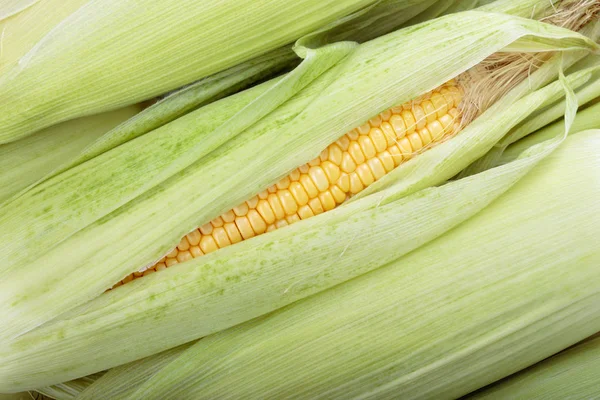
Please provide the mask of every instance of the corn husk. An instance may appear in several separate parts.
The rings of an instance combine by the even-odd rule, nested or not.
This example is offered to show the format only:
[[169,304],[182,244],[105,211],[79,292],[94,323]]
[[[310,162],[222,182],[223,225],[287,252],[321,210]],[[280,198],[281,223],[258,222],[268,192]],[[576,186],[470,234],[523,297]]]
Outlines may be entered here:
[[[570,31],[504,15],[473,12],[447,17],[398,32],[356,48],[345,42],[317,50],[305,49],[306,61],[290,75],[211,105],[132,141],[47,181],[8,206],[0,224],[0,235],[10,232],[2,274],[2,318],[9,323],[2,327],[1,374],[8,390],[47,385],[92,373],[155,353],[265,313],[377,267],[386,261],[382,258],[365,266],[350,256],[336,263],[339,273],[323,273],[323,257],[339,258],[327,244],[337,235],[324,235],[330,228],[347,235],[354,231],[381,232],[380,225],[367,229],[342,211],[298,225],[299,235],[294,228],[246,242],[247,250],[239,246],[189,263],[159,277],[101,295],[103,291],[125,275],[160,257],[180,236],[263,188],[302,162],[308,161],[332,140],[377,112],[428,91],[511,42],[509,50],[594,49],[598,45]],[[396,252],[407,252],[442,233],[480,209],[490,198],[481,195],[481,201],[431,225],[431,229],[409,238]],[[564,89],[558,82],[524,98],[519,108],[533,111]],[[72,183],[52,196],[52,191],[67,177],[86,177],[77,191],[85,196],[76,202]],[[201,120],[208,126],[204,136],[189,129],[187,138],[179,123],[198,125]],[[246,250],[265,259],[265,251],[274,255],[260,267],[248,258],[239,258]],[[592,72],[581,71],[568,79],[576,87],[586,82]],[[372,198],[354,205],[368,213],[382,200]],[[304,235],[303,247],[316,249],[312,263],[295,244]],[[144,338],[144,347],[123,349],[120,341],[137,342],[136,335]],[[153,145],[159,148],[166,167],[155,166]],[[62,355],[47,364],[35,359],[49,353]],[[168,131],[174,129],[187,146],[184,152]],[[141,157],[136,169],[123,169],[137,154]],[[149,325],[157,332],[168,329],[168,335],[146,336]],[[28,243],[37,235],[36,250],[15,239],[20,236]],[[293,268],[294,248],[305,267]],[[445,48],[444,64],[430,56]],[[324,224],[312,235],[304,234],[312,224]],[[155,187],[135,187],[136,181],[160,184]],[[170,318],[177,317],[179,329],[172,333]],[[55,206],[53,212],[36,213],[42,207]],[[165,205],[176,213],[165,219]],[[418,34],[423,42],[410,42],[411,36]],[[450,42],[457,57],[447,56]],[[343,222],[358,224],[352,231]],[[367,257],[365,251],[357,250],[357,257]],[[254,99],[260,99],[259,112],[255,108]],[[120,177],[128,184],[119,189]],[[253,157],[259,147],[261,159]],[[227,120],[227,129],[217,126]],[[9,220],[20,221],[17,228]],[[171,159],[164,152],[173,151]],[[105,192],[101,185],[111,185]]]
[[81,393],[101,377],[103,376],[103,373],[98,373],[60,384],[50,387],[40,388],[36,390],[37,394],[45,396],[44,398],[35,400],[44,400],[48,398],[59,400],[71,400],[76,398]]
[[446,185],[438,190],[457,185],[480,185],[546,153],[546,158],[506,193],[468,221],[432,242],[378,270],[265,316],[200,340],[153,376],[127,398],[162,398],[169,396],[180,398],[267,398],[275,395],[286,398],[456,398],[537,362],[600,330],[600,313],[597,307],[600,252],[594,240],[599,233],[600,164],[597,154],[600,148],[600,130],[573,135],[555,152],[548,155],[550,141],[531,148],[515,162]]
[[477,393],[467,396],[466,399],[543,399],[566,399],[577,400],[591,399],[597,396],[600,390],[598,375],[600,371],[600,336],[596,336],[566,350],[494,384]]
[[[531,135],[511,145],[503,152],[501,157],[497,161],[497,165],[508,163],[515,159],[527,148],[556,136],[564,129],[564,121],[560,120],[547,126]],[[578,112],[571,129],[571,134],[575,134],[579,132],[594,129],[600,129],[600,103],[596,103]]]
[[19,60],[24,56],[45,36],[63,20],[83,6],[89,0],[5,0],[0,5],[0,41],[2,50],[0,54],[0,77],[12,67],[18,64]]
[[43,178],[50,171],[63,164],[65,159],[70,159],[75,157],[87,146],[124,121],[141,111],[141,106],[135,105],[111,112],[110,112],[66,122],[39,132],[31,136],[10,144],[0,145],[0,204],[19,192]]
[[19,13],[24,10],[30,7],[40,0],[5,0],[0,7],[0,21]]

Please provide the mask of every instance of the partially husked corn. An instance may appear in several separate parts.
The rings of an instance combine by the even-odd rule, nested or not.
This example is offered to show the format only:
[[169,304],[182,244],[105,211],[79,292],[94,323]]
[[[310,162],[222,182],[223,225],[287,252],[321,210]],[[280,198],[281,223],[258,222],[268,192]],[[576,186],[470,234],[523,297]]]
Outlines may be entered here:
[[299,167],[271,187],[186,235],[174,249],[150,268],[131,274],[116,285],[127,283],[135,279],[212,252],[224,247],[311,217],[332,209],[378,180],[399,165],[458,132],[460,128],[460,105],[464,92],[454,79],[438,88],[416,99],[385,111],[344,135],[321,152],[320,156]]

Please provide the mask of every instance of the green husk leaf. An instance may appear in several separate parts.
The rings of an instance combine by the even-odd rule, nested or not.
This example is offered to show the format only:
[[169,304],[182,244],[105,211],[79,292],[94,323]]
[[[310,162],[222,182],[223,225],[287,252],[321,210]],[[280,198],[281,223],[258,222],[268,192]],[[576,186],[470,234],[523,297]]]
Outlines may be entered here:
[[[564,128],[564,121],[560,120],[509,146],[496,163],[499,165],[510,162],[519,156],[520,153],[525,149],[554,136]],[[592,129],[600,129],[600,103],[596,103],[578,112],[573,124],[570,134],[574,134]]]
[[50,171],[62,164],[64,160],[73,158],[86,146],[122,122],[138,113],[142,109],[138,104],[114,111],[70,121],[48,128],[22,140],[0,146],[0,204],[16,194],[39,180]]
[[41,40],[0,79],[0,143],[8,142],[64,120],[112,109],[151,98],[231,67],[256,56],[284,45],[311,31],[371,4],[375,0],[346,0],[326,1],[304,0],[292,2],[279,0],[259,4],[252,0],[231,0],[216,2],[200,2],[188,0],[174,2],[146,0],[131,2],[108,0],[101,3],[89,1],[65,19]]
[[[0,76],[7,72],[10,68],[15,66],[22,57],[35,46],[35,44],[51,31],[63,20],[74,12],[89,0],[46,0],[42,1],[26,0],[20,2],[23,6],[28,2],[30,6],[4,19],[0,16]],[[0,5],[0,15],[2,13],[4,5]],[[8,7],[4,11],[8,11]]]
[[[519,169],[485,179],[485,187],[453,185],[436,188],[399,200],[395,187],[282,230],[252,239],[127,285],[105,294],[54,321],[18,338],[0,354],[8,370],[0,371],[13,388],[27,387],[28,382],[59,382],[146,356],[253,318],[374,269],[416,248],[445,232],[480,210],[509,187],[545,154],[558,144],[558,140],[529,158]],[[44,353],[61,354],[53,363],[42,366],[36,356]],[[124,342],[143,340],[145,345],[122,352]],[[376,243],[367,248],[353,245],[368,240]],[[526,96],[519,106],[536,107]],[[574,113],[576,106],[574,102],[568,111]],[[382,255],[376,258],[372,257],[373,252]],[[148,338],[148,329],[155,333]],[[174,323],[179,329],[173,331]]]
[[600,385],[598,378],[600,371],[600,335],[590,340],[586,340],[531,367],[517,373],[486,388],[481,391],[465,397],[465,399],[528,399],[532,400],[553,399],[561,399],[580,400],[591,399],[597,396],[600,391]]
[[[105,398],[116,399],[131,395],[134,391],[146,381],[181,354],[184,351],[190,347],[192,343],[188,343],[141,360],[117,367],[110,370],[100,378],[95,380],[83,390],[78,393],[77,400]],[[127,375],[127,381],[121,378]]]
[[19,13],[35,4],[40,0],[4,0],[0,8],[0,21]]
[[[286,398],[456,398],[530,365],[587,337],[600,329],[600,312],[595,305],[600,299],[596,283],[600,277],[600,250],[594,240],[599,235],[600,158],[600,130],[570,137],[565,145],[549,156],[505,194],[468,221],[434,241],[382,268],[263,317],[204,338],[156,374],[128,398],[160,399],[169,396],[185,398],[267,398],[275,395]],[[461,184],[485,185],[485,181],[551,150],[543,145],[531,149],[518,161],[448,184],[438,190]],[[565,234],[565,228],[577,231]]]
[[99,373],[55,385],[50,387],[40,388],[36,389],[36,392],[40,393],[50,398],[58,400],[68,400],[75,399],[82,392],[103,376],[103,373]]
[[75,159],[54,172],[52,176],[78,165],[120,145],[161,127],[194,110],[235,93],[250,86],[266,77],[271,76],[294,64],[297,58],[291,49],[281,48],[262,56],[201,80],[170,95],[146,109],[142,113],[120,125],[105,135],[88,147]]

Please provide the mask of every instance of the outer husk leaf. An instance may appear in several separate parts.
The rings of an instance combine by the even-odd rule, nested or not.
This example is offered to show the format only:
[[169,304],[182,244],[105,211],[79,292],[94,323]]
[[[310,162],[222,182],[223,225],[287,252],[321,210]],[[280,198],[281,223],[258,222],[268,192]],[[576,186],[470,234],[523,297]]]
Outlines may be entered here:
[[273,0],[258,3],[253,0],[230,0],[215,2],[199,2],[192,0],[156,2],[152,0],[132,1],[110,0],[101,2],[88,1],[45,36],[0,79],[0,143],[8,142],[60,121],[107,110],[138,102],[172,90],[284,45],[315,29],[371,4],[375,0],[303,0],[299,1]]
[[[560,120],[509,146],[498,160],[497,165],[508,163],[515,159],[527,148],[556,136],[560,132],[564,129],[564,121]],[[578,112],[571,130],[571,134],[592,129],[600,129],[600,103],[596,103]]]
[[0,21],[17,14],[36,4],[40,0],[4,0],[2,5],[0,5]]
[[600,335],[582,342],[529,368],[519,372],[486,388],[481,391],[465,397],[465,399],[526,399],[530,400],[555,399],[584,400],[596,397],[600,391],[600,384],[598,380],[600,373]]
[[48,128],[22,140],[0,146],[0,205],[12,196],[38,181],[51,171],[69,159],[76,157],[85,147],[124,121],[141,111],[141,106],[135,105],[114,111],[70,121]]
[[[380,269],[268,315],[205,338],[197,343],[145,383],[130,398],[160,399],[169,396],[188,398],[263,398],[275,396],[290,398],[456,398],[539,361],[600,330],[600,311],[594,306],[600,299],[598,288],[600,251],[594,240],[600,233],[600,158],[600,130],[571,136],[564,146],[550,156],[505,194],[468,221],[434,241]],[[508,167],[525,161],[542,149],[538,145],[516,162],[450,184],[473,182],[496,175]]]

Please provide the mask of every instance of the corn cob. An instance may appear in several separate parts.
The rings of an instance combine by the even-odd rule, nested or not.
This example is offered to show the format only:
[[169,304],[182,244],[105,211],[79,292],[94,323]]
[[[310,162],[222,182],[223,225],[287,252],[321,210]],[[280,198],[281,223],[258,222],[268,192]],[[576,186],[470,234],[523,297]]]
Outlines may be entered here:
[[451,81],[420,98],[396,107],[389,109],[343,136],[324,150],[319,157],[301,166],[271,187],[185,236],[177,246],[157,263],[146,270],[133,273],[120,282],[124,285],[132,280],[214,251],[218,249],[333,209],[393,169],[416,155],[449,138],[458,132],[461,124],[459,107],[462,99],[463,91],[455,81]]
[[[300,156],[292,157],[284,163],[277,163],[277,171],[271,167],[266,171],[266,175],[260,178],[264,181],[268,181],[271,183],[276,180],[275,178],[281,176],[283,171],[288,171],[297,166],[296,159],[300,158],[309,159],[308,155],[312,153],[314,158],[314,152],[322,149],[329,141],[334,139],[346,130],[360,122],[366,117],[373,115],[373,111],[382,112],[380,111],[400,102],[399,100],[405,101],[409,98],[414,97],[406,91],[408,86],[404,86],[403,89],[398,89],[398,87],[394,85],[394,90],[400,90],[401,96],[397,93],[392,93],[392,89],[378,93],[378,97],[372,97],[373,93],[377,93],[379,91],[367,92],[369,97],[366,97],[364,103],[367,107],[362,112],[362,114],[357,115],[349,119],[345,118],[338,118],[343,122],[336,125],[334,124],[335,128],[328,133],[326,132],[331,128],[333,119],[325,121],[330,125],[319,128],[317,122],[320,122],[322,119],[311,121],[306,117],[314,115],[318,111],[323,111],[319,107],[327,104],[335,110],[336,106],[340,111],[344,109],[345,115],[342,111],[339,115],[350,116],[358,110],[349,108],[342,102],[328,102],[327,100],[332,97],[334,93],[344,87],[341,83],[334,85],[329,85],[329,82],[325,78],[330,79],[337,76],[342,71],[347,78],[347,79],[352,81],[355,89],[359,88],[366,91],[368,84],[375,83],[381,87],[385,88],[390,84],[386,81],[388,77],[394,77],[391,73],[367,80],[359,84],[355,84],[356,78],[351,69],[344,69],[340,68],[338,69],[332,70],[326,74],[326,77],[320,78],[318,83],[327,82],[324,86],[315,85],[315,89],[311,88],[312,92],[307,90],[307,94],[318,93],[322,93],[322,88],[327,88],[331,90],[331,92],[326,92],[321,99],[320,97],[316,103],[317,104],[311,103],[311,107],[308,108],[300,114],[296,113],[292,113],[289,111],[292,106],[296,107],[299,105],[306,107],[305,103],[301,102],[309,102],[312,98],[308,96],[304,97],[299,96],[293,99],[291,102],[290,108],[281,107],[278,111],[282,117],[272,124],[278,128],[283,125],[283,121],[290,121],[288,115],[292,115],[296,118],[298,122],[303,121],[308,121],[318,129],[322,129],[323,137],[318,139],[315,143],[311,143],[312,138],[307,135],[315,133],[309,129],[308,134],[301,138],[295,134],[296,129],[300,132],[300,125],[294,127],[294,124],[285,125],[286,129],[291,127],[293,129],[287,132],[283,129],[277,131],[277,135],[273,135],[272,139],[277,143],[270,148],[266,145],[265,150],[265,157],[268,159],[274,156],[271,154],[276,154],[275,149],[285,148],[284,146],[285,140],[291,140],[292,137],[294,141],[304,140],[308,146],[308,147],[301,152]],[[553,41],[554,48],[558,50],[566,48],[585,49],[585,48],[594,49],[595,45],[588,40],[583,38],[580,36],[562,30],[544,27],[542,30],[538,30],[538,25],[522,20],[513,21],[512,19],[505,19],[506,26],[514,27],[515,23],[519,24],[523,30],[519,32],[514,36],[506,36],[504,31],[495,31],[493,27],[489,29],[496,33],[495,37],[490,37],[488,32],[475,32],[481,35],[482,41],[489,40],[498,49],[507,44],[526,34],[525,31],[532,37],[537,37],[536,34],[540,34],[540,37],[551,36]],[[185,191],[197,190],[197,186],[192,178],[203,168],[207,168],[216,165],[227,160],[227,157],[233,157],[234,160],[236,155],[241,154],[234,152],[238,147],[249,141],[254,144],[258,143],[255,138],[264,138],[257,133],[268,132],[264,125],[259,124],[260,130],[258,127],[250,130],[244,135],[240,136],[238,140],[235,140],[220,149],[213,154],[211,153],[208,157],[209,162],[202,165],[202,167],[195,168],[190,171],[190,175],[181,174],[177,175],[174,181],[166,182],[165,188],[170,187],[171,184],[185,182],[185,179],[192,179],[189,182],[193,184],[190,186],[182,185],[185,190],[182,192],[177,191],[177,196],[173,197],[168,201],[170,206],[179,210],[179,214],[173,220],[181,218],[182,214],[180,209],[174,203],[170,203],[177,198],[186,198]],[[152,190],[149,197],[145,199],[135,200],[131,205],[127,205],[124,209],[119,211],[116,215],[121,215],[125,218],[115,218],[106,214],[100,216],[95,218],[100,218],[98,226],[101,226],[104,232],[101,238],[95,235],[94,240],[98,239],[98,243],[93,243],[93,241],[81,241],[81,243],[86,243],[91,247],[97,244],[107,248],[112,248],[105,243],[108,238],[109,233],[114,225],[124,223],[131,228],[139,229],[142,226],[138,223],[130,224],[131,219],[127,214],[135,217],[137,212],[136,207],[139,211],[144,210],[145,217],[144,224],[153,221],[147,217],[154,218],[154,211],[150,212],[150,207],[146,208],[148,204],[152,204],[158,197],[153,196],[172,195],[175,194],[161,188],[157,188],[157,190]],[[149,288],[153,285],[169,285],[176,281],[181,282],[186,277],[186,273],[192,271],[196,266],[201,265],[195,260],[190,260],[192,261],[183,264],[177,274],[169,274],[170,270],[163,273],[168,275],[165,275],[164,279],[151,279],[158,276],[158,274],[152,277],[149,277],[147,282],[140,282],[140,285],[134,284],[126,286],[134,286],[131,288],[123,287],[122,290],[115,291],[108,296],[100,296],[99,300],[96,304],[101,307],[95,311],[98,311],[103,308],[100,303],[107,302],[103,305],[116,304],[112,302],[129,301],[128,293],[132,295],[137,292],[137,294],[130,298],[132,301],[135,296],[144,296],[153,293],[157,294],[162,292],[160,290],[156,292]],[[525,103],[519,103],[519,107],[510,108],[510,111],[514,113],[511,117],[512,119],[519,120],[519,118],[524,118],[532,110],[526,111],[527,108],[534,109],[540,106],[546,100],[546,96],[556,96],[560,91],[560,87],[556,85],[552,85],[552,86],[536,95],[526,99]],[[467,63],[466,59],[461,57],[461,61],[453,60],[457,64],[449,63],[445,63],[439,66],[441,69],[437,74],[435,85],[431,82],[421,85],[421,87],[414,87],[414,83],[410,85],[413,87],[414,94],[420,94],[425,92],[431,88],[437,86],[451,77],[457,75],[457,72],[461,72],[461,67],[464,72],[464,67]],[[223,249],[223,252],[216,257],[205,257],[207,260],[205,265],[215,262],[214,266],[222,265],[224,260],[230,257],[237,257],[240,253],[244,253],[244,247],[247,250],[256,246],[262,243],[268,246],[267,243],[278,237],[281,239],[282,236],[277,236],[278,232],[274,232],[274,239],[270,239],[261,241],[261,237],[255,238],[259,241],[253,241],[251,245],[243,247],[244,243],[239,244],[241,247],[233,252],[227,252],[230,248]],[[490,126],[496,130],[494,135],[502,135],[503,130],[497,130],[499,124],[493,122],[497,121],[506,122],[506,116],[503,116],[500,120],[496,118],[490,118],[490,122],[486,122],[486,129],[482,129],[482,124],[470,126],[471,129],[467,129],[462,135],[457,136],[458,142],[454,141],[455,140],[446,142],[447,146],[443,148],[447,149],[450,145],[450,148],[458,145],[454,143],[459,143],[464,140],[461,136],[468,138],[476,132],[489,131]],[[374,44],[370,44],[372,45],[361,48],[361,52],[356,53],[353,57],[345,62],[344,68],[349,68],[363,57],[366,56],[373,59],[383,51]],[[3,334],[7,337],[11,337],[11,333],[20,331],[26,333],[28,325],[32,324],[36,317],[35,312],[27,314],[28,320],[26,321],[21,317],[14,325],[10,325],[8,328],[4,328]],[[168,342],[161,345],[165,348],[172,346],[176,342],[180,340],[185,336],[188,339],[204,334],[196,331],[192,332],[191,330],[182,328],[180,332],[174,332],[174,336],[167,338]],[[36,330],[35,335],[26,334],[21,336],[24,340],[28,341],[32,348],[38,345],[44,345],[45,341],[41,338],[46,334],[44,329]],[[207,208],[204,212],[209,214],[214,212],[217,208],[222,208],[220,212],[224,211],[241,200],[248,197],[248,193],[244,193],[240,192],[232,195],[230,200],[234,204],[228,204],[227,207],[217,204],[213,205],[214,209],[211,210]],[[314,293],[314,291],[319,289],[308,284],[308,289],[303,289],[306,291],[294,293],[291,297],[277,301],[276,304],[286,304],[290,301],[306,296],[310,292]],[[93,310],[97,306],[91,306],[91,308],[87,305],[81,309],[74,309],[77,305],[76,300],[72,302],[70,298],[65,304],[67,304],[71,311],[68,311],[62,315],[69,316],[67,315],[75,316],[78,312]],[[484,14],[474,13],[475,14],[463,16],[468,21],[477,21],[479,25],[482,19],[488,18],[496,20],[500,19],[501,21],[504,17],[497,15],[492,16]],[[131,360],[140,356],[139,349],[131,349],[132,353],[122,354],[120,358],[115,358],[110,361],[121,363],[128,359]],[[473,52],[468,55],[476,60],[482,58],[491,51],[493,52],[493,45],[491,49],[484,51],[477,47],[473,48]],[[10,314],[17,309],[27,305],[30,300],[26,298],[22,298],[13,303],[14,308],[9,311]],[[24,276],[30,272],[28,270],[37,269],[30,265],[25,264],[25,268],[20,269],[8,270],[12,274],[13,272]],[[92,290],[95,291],[95,286],[100,286],[105,283],[98,281],[94,281],[91,286],[84,288],[82,292],[77,293],[75,297],[83,298],[83,292]],[[79,241],[92,233],[93,229],[82,229],[86,226],[82,226],[77,234],[77,240]],[[61,264],[61,268],[66,271],[65,265],[69,264],[73,264],[77,262],[76,258],[79,258],[83,253],[71,255],[76,256],[64,261],[68,264]],[[105,271],[106,275],[102,280],[110,281],[112,275],[120,275],[120,273],[115,266],[115,271]],[[256,312],[262,313],[267,312],[273,309],[273,304],[269,301],[264,304],[271,303],[268,307],[264,308],[259,307],[251,311]],[[232,176],[237,180],[244,180],[249,178],[245,175],[249,171],[242,171],[242,173],[235,172]],[[480,142],[479,146],[482,148],[489,148],[493,140],[494,136],[491,136],[490,138]],[[71,366],[61,371],[68,377],[74,370],[81,371],[79,366],[75,367]],[[51,258],[63,251],[66,243],[62,242],[57,249],[52,250],[53,255],[50,255]],[[586,75],[583,74],[573,79],[573,85],[577,82],[578,85],[582,84],[585,80]],[[85,275],[80,275],[80,280],[90,282],[88,279],[93,271],[81,271]],[[340,210],[344,209],[344,211],[331,217],[333,219],[338,218],[346,212],[353,209],[352,207],[359,207],[350,205],[349,205],[350,208],[340,208]],[[157,349],[156,344],[154,342],[145,347],[144,351],[155,352]],[[455,169],[460,165],[458,163],[450,168],[445,168],[445,174],[452,174],[456,173]],[[434,153],[438,149],[442,149],[441,145],[430,151],[423,153],[423,155],[419,157],[415,157],[415,160],[420,159],[422,157],[428,157],[425,155]],[[457,48],[453,50],[458,53],[464,55],[463,52],[469,50],[472,46],[472,41],[469,40],[468,47],[463,50]],[[232,321],[239,321],[240,316],[232,316],[230,317],[223,315],[224,320],[227,319],[229,324]],[[96,253],[92,248],[86,248],[85,252],[91,251],[89,254],[96,258],[101,256],[101,253]],[[15,354],[7,353],[3,353],[4,356],[12,359],[12,361],[5,364],[7,365],[13,365]],[[126,266],[121,264],[122,261],[132,263],[132,260],[126,260],[120,259],[115,265],[119,264],[118,268],[125,270]],[[210,323],[210,329],[215,329],[222,328],[221,322],[215,323]],[[540,80],[532,86],[528,85],[535,88],[544,83],[544,79],[551,78],[549,75],[548,77]],[[289,237],[288,235],[294,231],[296,235],[302,231],[294,230],[294,226],[290,227],[291,231],[285,233],[285,236]],[[401,188],[395,191],[395,194],[400,196],[407,193]],[[210,197],[215,192],[215,188],[205,192],[207,197]],[[347,271],[346,279],[354,275],[358,271]],[[162,214],[162,210],[164,206],[166,199],[163,200],[159,203],[163,204],[159,210],[157,209],[158,214]],[[96,356],[103,357],[107,357],[112,354],[99,352]],[[83,320],[77,317],[78,321],[77,325],[82,327],[85,325]],[[398,81],[403,85],[409,85],[406,79],[402,78]],[[161,304],[165,309],[173,305],[169,302]],[[24,381],[14,382],[8,378],[6,379],[16,385],[23,384]],[[390,47],[391,47],[391,41],[378,42]],[[532,42],[525,41],[527,49],[531,49]],[[332,284],[331,280],[325,282],[323,287],[327,287]],[[436,179],[445,180],[444,176],[436,174]],[[56,324],[55,327],[61,326],[62,322],[63,321],[55,320]],[[46,231],[44,240],[47,240],[51,232]],[[202,280],[206,280],[207,284],[213,285],[209,283],[210,279],[207,275]],[[243,191],[248,192],[255,190],[251,188],[243,188]],[[548,48],[548,42],[543,42],[542,48]],[[368,203],[359,201],[355,203],[363,206]],[[443,40],[445,34],[439,34],[438,39]],[[47,270],[47,274],[55,274],[58,272]],[[9,298],[10,296],[10,292],[5,292],[4,297]],[[144,235],[151,233],[153,236],[156,232],[145,231]],[[40,379],[39,382],[51,383],[51,381]],[[144,236],[139,238],[146,241],[153,242],[148,240],[148,238]],[[460,45],[467,45],[467,41],[460,41]],[[136,149],[137,153],[145,149],[138,147]],[[110,159],[111,154],[101,159],[105,160]],[[211,267],[211,271],[217,271],[221,268],[215,268]],[[239,306],[234,306],[231,310],[239,310]],[[62,333],[69,336],[71,335],[65,331],[71,331],[67,329]],[[445,26],[446,26],[447,20],[439,22]],[[368,268],[369,270],[375,267],[372,263]],[[339,128],[344,125],[349,125],[342,130]],[[93,165],[93,163],[89,161],[85,166]],[[42,293],[52,294],[45,289]],[[457,18],[458,21],[463,21],[462,16]],[[130,255],[136,258],[136,251]],[[173,232],[169,232],[169,237],[174,236]],[[14,268],[16,264],[9,265],[9,268]],[[203,302],[210,307],[211,302]],[[159,325],[163,327],[164,320],[162,320]],[[278,292],[274,287],[271,293]],[[129,230],[126,229],[119,234],[123,234]],[[113,261],[107,258],[106,262],[110,263]],[[102,365],[107,366],[105,358]],[[85,368],[95,368],[98,366],[89,366]],[[194,217],[200,219],[205,217],[205,214],[200,217]],[[133,235],[131,240],[138,241]],[[50,316],[46,313],[43,318],[47,318]],[[270,137],[265,134],[264,137],[265,140]],[[392,63],[391,59],[387,66],[389,67]],[[508,127],[505,129],[510,129],[510,123],[507,123]],[[168,151],[172,149],[166,147],[164,150]],[[74,220],[75,224],[80,223],[80,221]],[[115,253],[115,256],[124,254],[119,251],[119,255]],[[42,335],[34,339],[33,336],[37,335]],[[42,263],[45,261],[40,259],[37,261]],[[177,232],[177,236],[181,235],[182,232]],[[339,282],[339,277],[334,279],[337,282]],[[35,300],[36,301],[41,300],[41,296]],[[114,318],[119,318],[119,315],[114,315]],[[29,345],[25,345],[23,348],[29,348]],[[78,346],[72,346],[73,351]],[[255,186],[255,182],[252,182],[252,185],[247,186]],[[192,289],[189,284],[185,287]],[[411,163],[418,166],[419,162],[415,163]],[[360,65],[364,68],[365,67],[359,63],[355,65]],[[38,372],[31,371],[34,375]],[[314,224],[320,224],[322,220]],[[303,228],[310,226],[305,224]],[[11,373],[7,371],[3,371],[3,373]],[[218,213],[214,213],[213,216],[220,214]],[[288,134],[287,138],[283,133]],[[246,315],[241,318],[245,318],[249,315]],[[51,331],[54,328],[48,327]],[[468,158],[464,161],[468,163]],[[251,167],[256,169],[256,165]],[[84,255],[84,259],[89,256]],[[220,281],[220,277],[215,279]],[[219,292],[211,289],[215,293]],[[140,204],[144,207],[139,208]],[[374,201],[372,198],[368,201]],[[313,220],[310,220],[306,223],[309,223]],[[277,281],[275,277],[273,282]],[[28,379],[24,377],[19,379]],[[222,271],[226,272],[227,268]],[[519,117],[515,117],[516,113]],[[202,193],[202,191],[198,191],[198,193]],[[47,191],[44,195],[48,195]],[[235,203],[232,199],[236,199]],[[200,208],[204,208],[203,204]],[[166,314],[162,316],[166,318]],[[153,353],[145,353],[149,355]],[[4,360],[8,360],[7,358],[3,358]],[[372,104],[367,104],[372,101]],[[180,230],[180,227],[175,230]],[[401,250],[406,252],[406,249]],[[87,345],[90,345],[89,340]],[[282,80],[278,82],[285,82]],[[148,303],[143,306],[146,307]],[[307,130],[306,126],[303,127]],[[384,177],[380,180],[383,181]],[[286,231],[285,229],[280,232]],[[553,32],[551,34],[547,32]],[[406,163],[408,166],[410,163]],[[190,202],[188,198],[187,202]],[[92,211],[96,211],[93,208]],[[104,216],[108,216],[105,219]],[[67,228],[73,228],[71,226]],[[115,236],[113,239],[117,239]],[[69,280],[72,277],[68,277]],[[175,281],[171,281],[173,278]],[[315,232],[312,233],[314,236]],[[149,244],[151,247],[152,243]],[[80,302],[79,304],[84,304]],[[110,308],[109,306],[106,310]],[[92,228],[95,228],[91,225]]]

